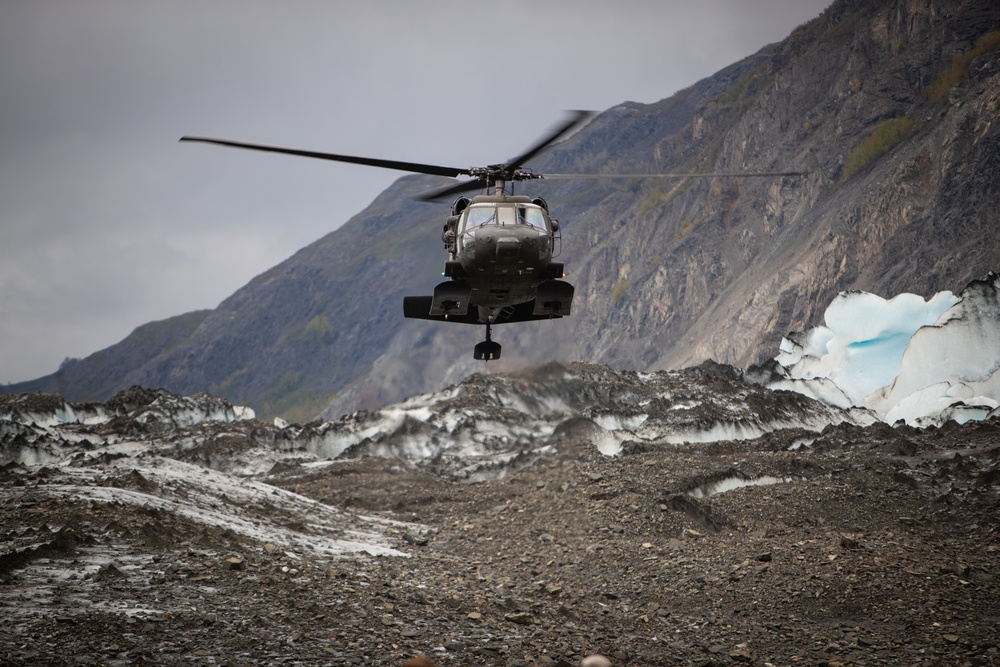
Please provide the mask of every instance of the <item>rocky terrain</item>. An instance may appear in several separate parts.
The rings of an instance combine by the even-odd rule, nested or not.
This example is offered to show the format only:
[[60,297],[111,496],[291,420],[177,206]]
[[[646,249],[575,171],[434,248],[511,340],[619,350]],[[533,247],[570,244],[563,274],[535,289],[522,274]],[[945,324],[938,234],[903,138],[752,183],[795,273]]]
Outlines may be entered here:
[[207,394],[190,398],[134,388],[103,404],[70,404],[53,395],[11,394],[0,401],[0,664],[401,665],[410,656],[425,654],[437,665],[576,665],[590,653],[606,655],[614,665],[1000,665],[1000,420],[921,429],[877,423],[862,411],[836,411],[804,397],[747,384],[732,368],[709,363],[686,371],[637,374],[584,364],[551,364],[508,375],[477,375],[440,393],[328,423],[272,425]]

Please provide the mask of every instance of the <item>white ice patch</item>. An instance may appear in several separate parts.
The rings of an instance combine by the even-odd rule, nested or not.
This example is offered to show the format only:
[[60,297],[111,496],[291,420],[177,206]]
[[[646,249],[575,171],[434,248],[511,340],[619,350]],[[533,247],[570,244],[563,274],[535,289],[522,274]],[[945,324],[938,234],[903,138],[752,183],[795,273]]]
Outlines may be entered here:
[[814,438],[801,438],[797,439],[788,447],[789,451],[795,451],[804,447],[808,448],[812,446],[816,439]]
[[770,389],[791,391],[807,396],[827,405],[843,409],[849,408],[854,405],[844,392],[829,378],[820,377],[807,380],[793,379],[779,380],[768,385]]
[[787,377],[771,384],[771,388],[795,391],[837,407],[855,406],[871,408],[886,423],[901,421],[914,426],[938,425],[949,420],[983,419],[1000,401],[1000,277],[993,273],[985,280],[972,282],[959,297],[944,291],[925,301],[917,295],[903,294],[887,301],[875,295],[858,292],[841,292],[824,314],[826,325],[784,339],[776,361],[783,367]]
[[826,310],[824,317],[825,324],[799,336],[782,341],[781,352],[775,360],[789,369],[790,378],[802,380],[828,378],[846,395],[853,405],[861,405],[865,396],[892,381],[898,372],[903,355],[912,336],[922,327],[935,324],[959,299],[950,292],[941,292],[927,301],[914,294],[901,294],[889,300],[864,292],[841,292]]
[[718,421],[710,426],[698,428],[678,429],[670,424],[659,424],[651,421],[636,434],[644,440],[678,445],[683,444],[705,444],[726,441],[744,441],[757,439],[769,433],[785,429],[800,429],[819,432],[829,425],[847,422],[863,426],[870,425],[878,420],[868,411],[853,409],[844,412],[831,410],[827,413],[820,412],[784,419],[763,420],[753,416],[742,420]]
[[593,436],[591,441],[601,454],[607,456],[617,456],[622,450],[622,445],[625,440],[630,439],[631,433],[619,431],[611,431],[606,429],[602,429]]
[[766,429],[758,425],[724,422],[720,422],[706,429],[695,429],[679,432],[665,434],[660,437],[660,441],[671,444],[701,444],[733,440],[737,441],[752,440],[758,438],[774,429]]
[[764,476],[753,478],[746,478],[738,476],[733,476],[705,484],[688,491],[687,495],[697,499],[705,498],[743,488],[770,485],[790,482],[793,478],[780,478],[772,476]]
[[976,394],[970,386],[964,383],[941,382],[923,388],[905,396],[885,413],[883,417],[886,422],[891,423],[901,421],[913,426],[923,427],[935,425],[952,418],[959,423],[983,419],[1000,404],[994,399]]
[[161,396],[142,409],[135,417],[135,422],[164,429],[181,428],[209,421],[230,422],[255,418],[255,413],[251,408],[243,406],[233,406],[224,401],[206,394],[200,394],[194,397],[167,395]]
[[[377,411],[371,418],[364,422],[349,420],[324,423],[324,429],[318,437],[306,439],[303,443],[307,450],[322,458],[336,458],[347,449],[364,441],[397,431],[411,413],[410,411],[397,407],[398,408]],[[415,410],[414,414],[425,414],[427,409],[421,407]]]
[[646,414],[637,414],[633,415],[625,414],[603,413],[599,414],[591,415],[591,420],[603,428],[609,430],[621,430],[636,431],[642,427],[650,417]]
[[557,395],[547,394],[533,394],[529,398],[513,391],[499,391],[496,397],[498,405],[502,407],[538,417],[555,414],[562,414],[571,410],[570,406]]
[[[92,468],[59,468],[59,476],[37,490],[52,496],[137,506],[170,512],[201,524],[229,530],[260,542],[271,542],[295,549],[307,549],[325,556],[336,557],[359,553],[392,556],[408,555],[386,545],[381,530],[390,525],[406,525],[375,517],[350,514],[286,490],[250,480],[241,479],[180,461],[156,457],[145,457],[121,467],[114,466],[102,472]],[[103,475],[118,470],[122,473],[136,472],[159,488],[156,494],[132,489],[98,485]],[[282,516],[294,516],[308,526],[308,531],[298,531],[279,524]]]

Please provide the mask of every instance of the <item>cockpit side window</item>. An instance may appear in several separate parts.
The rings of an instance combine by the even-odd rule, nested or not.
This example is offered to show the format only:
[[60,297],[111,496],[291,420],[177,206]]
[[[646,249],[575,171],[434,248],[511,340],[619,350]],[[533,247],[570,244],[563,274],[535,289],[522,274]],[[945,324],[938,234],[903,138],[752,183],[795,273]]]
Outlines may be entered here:
[[519,223],[526,224],[544,230],[546,229],[544,217],[540,208],[529,206],[518,207]]
[[468,230],[488,223],[495,222],[496,212],[496,207],[492,205],[474,205],[467,208],[464,229]]

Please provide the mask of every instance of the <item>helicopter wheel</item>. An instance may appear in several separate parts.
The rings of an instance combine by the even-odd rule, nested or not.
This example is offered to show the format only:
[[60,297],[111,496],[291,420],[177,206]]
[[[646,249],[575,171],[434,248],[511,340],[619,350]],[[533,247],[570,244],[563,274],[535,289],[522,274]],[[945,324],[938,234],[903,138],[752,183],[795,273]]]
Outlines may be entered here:
[[489,361],[500,358],[501,354],[501,345],[493,341],[491,337],[492,329],[492,325],[488,322],[486,325],[486,340],[476,345],[474,349],[474,359],[479,360]]
[[501,346],[499,343],[489,340],[487,340],[476,345],[474,349],[474,358],[477,360],[481,360],[488,361],[500,358],[501,354]]

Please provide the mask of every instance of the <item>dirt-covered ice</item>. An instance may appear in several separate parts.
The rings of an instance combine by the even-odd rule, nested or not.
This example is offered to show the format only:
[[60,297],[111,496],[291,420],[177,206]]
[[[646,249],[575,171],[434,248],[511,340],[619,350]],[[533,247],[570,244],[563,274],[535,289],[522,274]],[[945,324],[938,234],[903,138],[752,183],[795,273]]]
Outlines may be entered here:
[[[2,397],[0,500],[0,664],[398,665],[420,652],[439,665],[576,665],[591,652],[607,655],[614,665],[1000,665],[1000,581],[1000,422],[997,418],[924,429],[885,425],[863,410],[838,410],[791,392],[776,392],[744,381],[739,371],[714,364],[672,373],[627,373],[587,364],[551,364],[508,376],[477,375],[438,394],[324,424],[276,426],[206,395],[195,401],[135,388],[105,404],[82,406],[39,394]],[[166,419],[138,419],[154,401]]]

